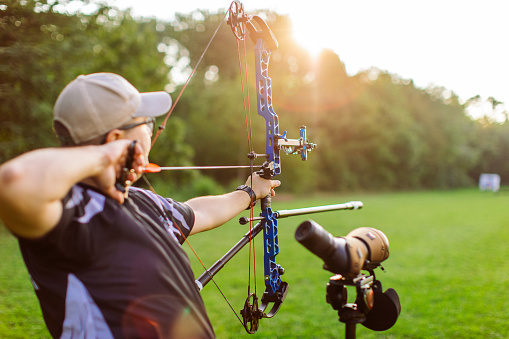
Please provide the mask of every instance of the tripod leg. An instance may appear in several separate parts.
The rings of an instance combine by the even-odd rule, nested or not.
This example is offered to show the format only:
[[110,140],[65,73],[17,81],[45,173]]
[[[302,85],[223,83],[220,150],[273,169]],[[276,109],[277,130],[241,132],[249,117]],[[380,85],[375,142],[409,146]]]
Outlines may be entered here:
[[345,330],[345,339],[355,339],[356,337],[356,323],[350,323],[348,322],[344,325],[346,325]]

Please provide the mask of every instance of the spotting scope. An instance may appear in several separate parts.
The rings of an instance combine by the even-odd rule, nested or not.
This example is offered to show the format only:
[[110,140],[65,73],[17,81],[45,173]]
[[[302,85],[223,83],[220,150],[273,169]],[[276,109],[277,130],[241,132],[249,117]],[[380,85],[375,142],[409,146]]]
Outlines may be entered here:
[[366,227],[357,228],[349,233],[344,237],[334,237],[321,226],[312,220],[309,220],[302,223],[296,230],[295,237],[301,244],[324,261],[324,269],[336,274],[340,274],[346,278],[353,278],[357,276],[361,270],[371,270],[379,266],[385,260],[389,257],[389,242],[384,233],[374,228]]

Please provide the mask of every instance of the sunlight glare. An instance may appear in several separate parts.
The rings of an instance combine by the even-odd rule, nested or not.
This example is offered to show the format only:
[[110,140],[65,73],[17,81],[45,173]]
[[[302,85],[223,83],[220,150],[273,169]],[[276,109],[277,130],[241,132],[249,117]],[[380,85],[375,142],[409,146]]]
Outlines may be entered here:
[[327,46],[328,39],[320,28],[315,23],[314,25],[307,22],[294,22],[293,27],[293,36],[296,42],[310,54],[315,59]]
[[488,100],[483,98],[479,98],[479,100],[475,100],[469,103],[466,107],[466,113],[474,119],[485,119],[492,122],[503,123],[507,121],[508,115],[508,111],[505,105],[501,103],[495,106]]
[[318,56],[324,48],[323,45],[312,39],[311,34],[309,39],[303,35],[299,35],[298,37],[295,37],[295,39],[299,45],[303,48],[314,58],[318,57]]

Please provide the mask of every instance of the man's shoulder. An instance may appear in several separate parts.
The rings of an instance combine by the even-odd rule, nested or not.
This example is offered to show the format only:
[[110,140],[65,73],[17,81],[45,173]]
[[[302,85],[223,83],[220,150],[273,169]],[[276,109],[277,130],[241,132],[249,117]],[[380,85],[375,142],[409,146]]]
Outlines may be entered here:
[[164,198],[161,196],[155,193],[150,190],[133,186],[129,188],[128,195],[131,198],[136,201],[139,200],[155,203],[155,204],[159,205],[164,201],[171,201],[171,199]]

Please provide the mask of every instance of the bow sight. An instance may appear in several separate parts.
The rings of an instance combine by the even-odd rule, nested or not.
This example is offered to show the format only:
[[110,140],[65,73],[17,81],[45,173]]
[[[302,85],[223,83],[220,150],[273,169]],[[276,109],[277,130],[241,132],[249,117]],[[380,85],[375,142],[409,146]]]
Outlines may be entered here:
[[[380,266],[382,262],[389,257],[389,242],[385,234],[378,230],[366,227],[355,229],[346,236],[335,238],[322,227],[314,221],[305,221],[296,230],[295,237],[301,244],[324,261],[324,269],[336,274],[332,277],[327,285],[326,301],[338,312],[340,322],[346,323],[345,338],[355,338],[355,328],[358,323],[372,330],[383,331],[392,327],[398,318],[401,308],[398,295],[395,290],[389,289],[383,294],[381,282],[375,279],[374,269]],[[347,303],[347,286],[355,286],[357,295],[354,303]],[[362,270],[368,271],[370,275],[360,274]]]

